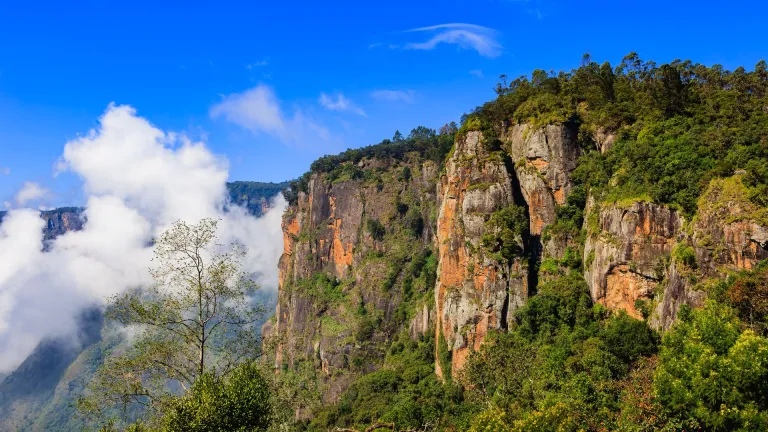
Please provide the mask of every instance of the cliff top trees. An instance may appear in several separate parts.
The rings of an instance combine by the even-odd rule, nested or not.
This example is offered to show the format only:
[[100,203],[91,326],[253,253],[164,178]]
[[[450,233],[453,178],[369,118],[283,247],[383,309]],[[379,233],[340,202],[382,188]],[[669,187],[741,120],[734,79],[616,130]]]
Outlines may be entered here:
[[221,377],[227,375],[239,364],[259,352],[258,339],[254,323],[260,312],[251,302],[250,296],[257,287],[241,270],[240,260],[245,252],[236,245],[226,248],[218,244],[216,234],[217,220],[205,219],[195,225],[177,222],[156,241],[151,274],[155,282],[152,286],[113,297],[109,301],[106,318],[124,326],[132,336],[130,347],[120,355],[109,358],[89,385],[87,397],[81,400],[80,409],[101,416],[113,406],[144,406],[153,411],[162,410],[179,391],[190,389],[201,376]]

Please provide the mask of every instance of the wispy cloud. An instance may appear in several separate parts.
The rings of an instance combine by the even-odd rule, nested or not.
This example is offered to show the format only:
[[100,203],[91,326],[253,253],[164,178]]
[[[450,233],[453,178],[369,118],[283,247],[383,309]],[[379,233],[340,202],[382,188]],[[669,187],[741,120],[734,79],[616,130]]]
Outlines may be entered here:
[[343,94],[339,93],[334,97],[323,92],[320,95],[318,102],[325,108],[332,111],[350,111],[362,116],[367,116],[364,110],[354,104],[350,99],[346,98]]
[[407,43],[404,47],[405,49],[426,50],[432,50],[440,44],[453,44],[465,49],[471,49],[476,51],[482,56],[492,58],[498,57],[504,49],[498,40],[498,32],[490,28],[472,24],[458,23],[449,23],[412,29],[406,32],[417,32],[434,34],[431,38],[422,42],[413,42]]
[[16,195],[15,198],[16,203],[20,206],[24,206],[27,202],[42,199],[49,192],[38,184],[33,182],[25,182],[22,187]]
[[265,59],[249,64],[248,63],[245,67],[246,69],[251,70],[262,67],[267,66],[269,63],[268,59],[265,58]]
[[414,101],[415,92],[412,90],[377,90],[370,93],[372,98],[382,101],[413,103]]
[[209,113],[213,119],[222,118],[228,121],[249,130],[255,134],[264,133],[277,137],[283,142],[299,145],[319,137],[325,140],[329,139],[330,133],[326,128],[316,122],[297,106],[290,117],[282,111],[280,102],[272,88],[264,84],[260,84],[241,93],[236,93],[225,96],[222,101],[212,106]]
[[0,174],[5,175],[10,175],[11,171],[9,167],[1,167],[0,170]]
[[479,78],[483,78],[484,76],[483,71],[479,69],[469,70],[469,74]]

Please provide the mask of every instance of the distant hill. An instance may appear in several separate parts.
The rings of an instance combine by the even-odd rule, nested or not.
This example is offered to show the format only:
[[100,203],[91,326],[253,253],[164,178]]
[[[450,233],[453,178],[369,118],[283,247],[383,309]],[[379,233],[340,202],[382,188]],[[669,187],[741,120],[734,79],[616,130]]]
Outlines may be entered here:
[[264,213],[269,207],[269,201],[288,186],[289,182],[274,183],[245,181],[228,182],[227,185],[230,198],[232,202],[248,209],[251,214],[258,216]]

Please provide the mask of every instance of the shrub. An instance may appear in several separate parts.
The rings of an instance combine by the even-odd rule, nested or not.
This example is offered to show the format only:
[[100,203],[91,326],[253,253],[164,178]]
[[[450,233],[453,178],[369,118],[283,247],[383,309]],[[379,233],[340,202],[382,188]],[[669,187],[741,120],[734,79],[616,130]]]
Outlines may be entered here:
[[375,241],[379,241],[383,240],[386,230],[384,226],[378,220],[372,219],[368,219],[366,225],[367,230],[371,236]]

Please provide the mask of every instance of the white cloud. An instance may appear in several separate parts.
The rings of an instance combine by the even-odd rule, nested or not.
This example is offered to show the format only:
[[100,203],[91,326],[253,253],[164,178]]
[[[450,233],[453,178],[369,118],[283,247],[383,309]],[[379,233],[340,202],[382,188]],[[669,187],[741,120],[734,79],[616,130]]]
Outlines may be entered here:
[[470,75],[472,75],[479,78],[483,78],[484,76],[482,70],[476,69],[469,71]]
[[26,204],[27,202],[32,201],[38,200],[42,198],[47,195],[48,191],[35,182],[25,182],[20,190],[16,193],[15,199],[16,203],[21,206]]
[[383,101],[396,102],[413,103],[415,94],[412,90],[377,90],[372,92],[371,93],[371,97],[378,100]]
[[10,175],[11,171],[10,168],[6,167],[2,167],[1,169],[0,167],[0,174],[5,175]]
[[204,143],[191,141],[182,135],[164,132],[137,115],[132,107],[110,105],[100,120],[99,127],[82,137],[66,143],[58,168],[74,172],[83,179],[86,197],[85,224],[82,230],[69,232],[53,240],[43,253],[42,230],[44,223],[36,209],[12,209],[0,225],[0,319],[0,373],[12,370],[44,337],[66,335],[74,330],[74,318],[84,307],[101,304],[106,297],[149,282],[148,268],[152,254],[150,240],[179,218],[194,223],[202,217],[220,218],[219,235],[222,244],[238,241],[248,249],[243,270],[253,273],[265,289],[274,292],[277,284],[277,264],[282,248],[281,216],[285,203],[281,196],[263,218],[256,219],[241,208],[230,206],[230,212],[223,211],[226,200],[227,162],[211,153]]
[[498,34],[494,29],[472,24],[456,23],[450,23],[418,28],[409,30],[407,32],[425,32],[434,34],[431,38],[423,42],[412,42],[405,45],[404,49],[431,50],[441,43],[449,44],[454,44],[464,49],[472,49],[478,52],[482,56],[492,58],[498,57],[502,53],[503,47],[497,40]]
[[303,144],[321,138],[328,141],[330,135],[329,131],[309,117],[299,108],[294,109],[293,115],[289,117],[285,115],[273,90],[268,85],[260,84],[243,92],[225,96],[221,102],[211,106],[210,115],[214,119],[222,117],[228,121],[251,131],[256,134],[265,133],[278,137],[283,142],[295,144]]
[[318,102],[324,107],[329,110],[342,112],[343,111],[350,111],[362,116],[368,116],[365,112],[342,94],[341,93],[337,94],[335,98],[325,93],[321,93]]

